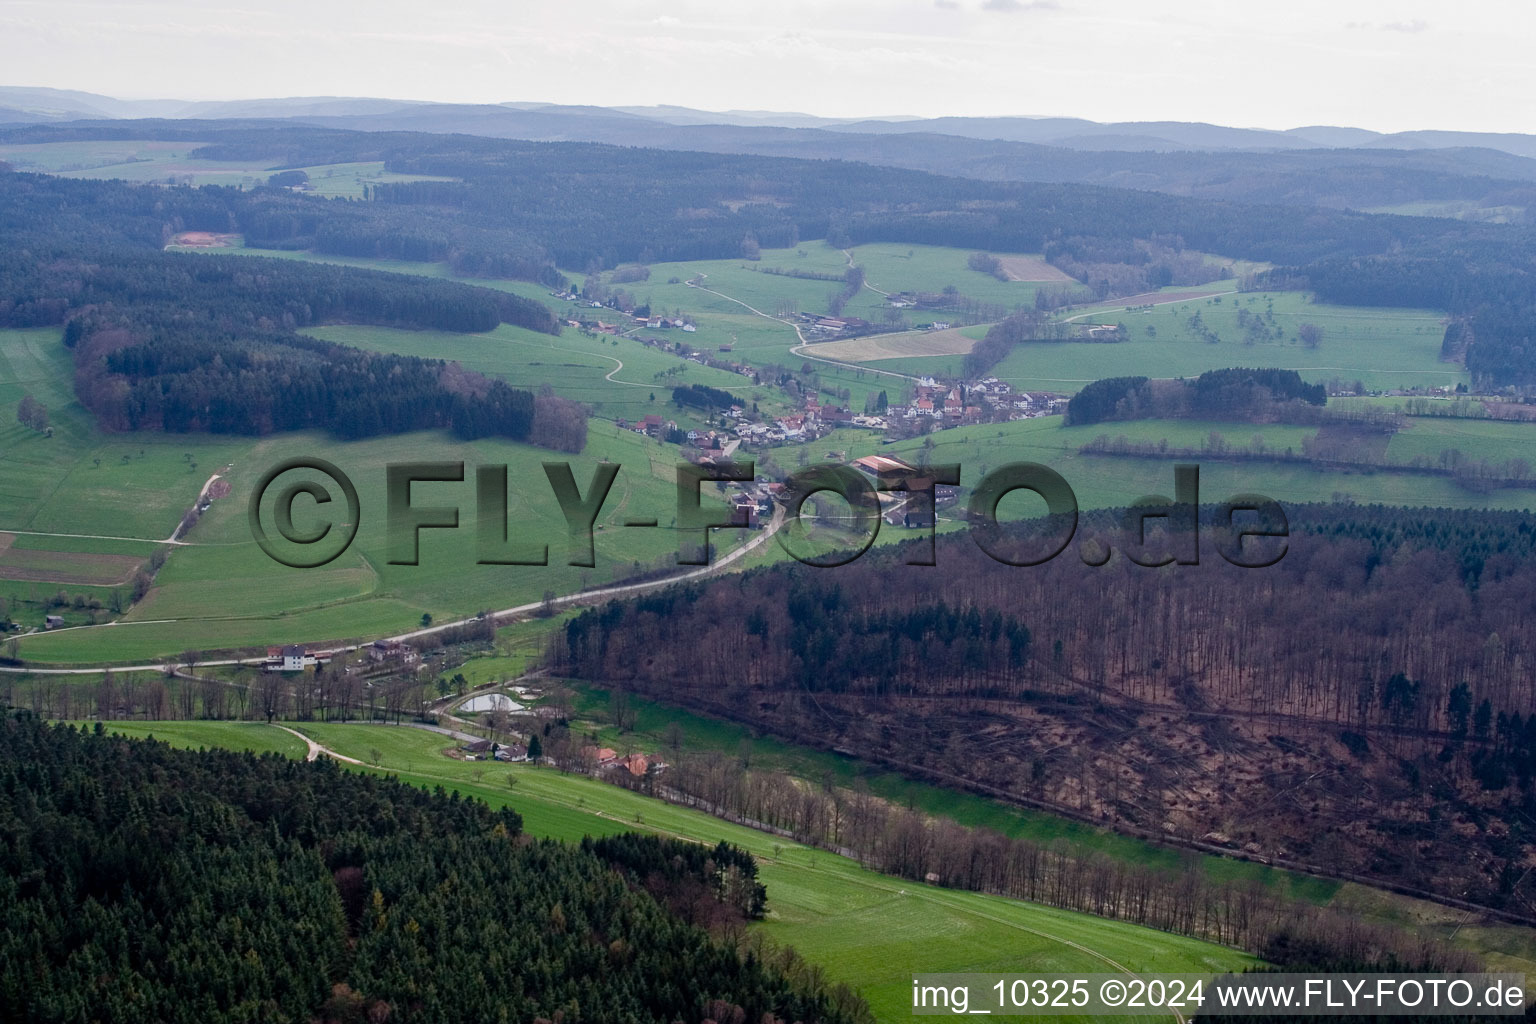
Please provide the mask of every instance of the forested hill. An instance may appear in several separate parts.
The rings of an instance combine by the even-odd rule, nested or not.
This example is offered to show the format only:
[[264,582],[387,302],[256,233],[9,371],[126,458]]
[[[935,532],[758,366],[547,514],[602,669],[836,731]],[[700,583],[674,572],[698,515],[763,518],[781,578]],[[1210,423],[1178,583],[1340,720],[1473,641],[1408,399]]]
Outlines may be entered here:
[[1144,240],[1281,266],[1266,285],[1310,288],[1329,301],[1442,309],[1458,316],[1457,338],[1469,338],[1468,365],[1485,384],[1536,385],[1536,357],[1526,325],[1536,316],[1536,228],[1328,209],[1236,202],[1078,184],[981,181],[853,162],[628,148],[590,143],[538,143],[460,135],[352,131],[247,122],[124,122],[82,127],[32,127],[0,132],[0,139],[171,138],[207,141],[193,157],[254,159],[289,168],[374,159],[391,171],[458,179],[375,185],[369,202],[331,201],[278,189],[220,193],[208,190],[164,201],[191,227],[195,210],[206,230],[239,230],[253,243],[350,255],[444,260],[460,273],[517,277],[559,284],[562,270],[580,272],[631,261],[736,258],[750,241],[770,248],[823,237],[840,246],[866,242],[924,243],[995,252],[1042,252],[1061,264],[1135,265],[1148,259],[1134,242]]
[[[1131,565],[1117,513],[1084,514],[1075,540],[1049,564],[1018,568],[992,560],[964,530],[937,538],[933,566],[907,566],[904,546],[875,547],[851,564],[827,570],[786,564],[585,611],[567,625],[554,670],[737,719],[778,734],[1042,803],[1075,816],[1163,837],[1221,845],[1323,871],[1342,872],[1531,913],[1533,890],[1515,890],[1536,840],[1528,826],[1536,806],[1536,696],[1529,667],[1536,655],[1536,630],[1525,611],[1536,599],[1536,531],[1522,514],[1306,506],[1286,508],[1292,530],[1284,558],[1270,568],[1236,568],[1217,553],[1224,540],[1207,524],[1197,565]],[[1085,566],[1085,537],[1097,536],[1117,551],[1106,567]],[[1147,562],[1166,544],[1154,522]]]
[[64,326],[64,342],[74,350],[77,395],[108,430],[152,429],[246,434],[319,427],[346,438],[445,427],[464,437],[559,438],[559,446],[580,450],[580,410],[557,398],[541,398],[435,360],[387,355],[321,342],[300,333],[306,327],[335,322],[468,332],[486,332],[505,322],[553,334],[560,328],[543,305],[504,292],[407,275],[285,261],[167,253],[161,248],[177,231],[229,231],[245,198],[239,190],[171,188],[0,173],[0,233],[8,241],[0,256],[0,327]]
[[[716,1020],[851,1022],[858,1019],[858,1001],[803,989],[665,910],[633,879],[654,863],[713,892],[716,864],[689,844],[645,836],[580,848],[523,838],[518,814],[321,762],[306,763],[227,752],[195,752],[40,723],[23,713],[0,727],[0,1018],[32,1022],[411,1022],[698,1022]],[[717,855],[752,866],[746,854],[725,847]]]

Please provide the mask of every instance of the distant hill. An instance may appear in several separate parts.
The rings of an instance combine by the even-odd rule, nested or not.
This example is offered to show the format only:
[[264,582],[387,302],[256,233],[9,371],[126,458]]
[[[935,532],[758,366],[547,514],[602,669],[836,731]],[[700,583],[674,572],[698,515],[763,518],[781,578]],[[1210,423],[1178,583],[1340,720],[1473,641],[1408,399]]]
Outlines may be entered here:
[[128,101],[68,90],[0,87],[0,124],[13,126],[150,117],[184,120],[277,120],[352,131],[450,133],[545,142],[595,142],[626,146],[731,154],[845,160],[982,180],[1093,184],[1237,201],[1363,209],[1452,209],[1472,220],[1493,209],[1501,219],[1523,219],[1536,207],[1536,135],[1433,131],[1386,134],[1353,127],[1309,126],[1282,131],[1174,121],[1105,123],[1061,117],[826,118],[791,112],[755,111],[712,112],[677,106],[615,108],[542,102],[455,104],[366,97],[298,97],[198,102],[167,100]]
[[[421,115],[432,111],[447,119],[462,111],[506,111],[680,127],[701,126],[748,128],[815,129],[865,135],[933,134],[981,140],[1021,142],[1086,151],[1264,151],[1362,147],[1396,149],[1483,148],[1536,159],[1536,135],[1422,130],[1386,134],[1362,128],[1318,125],[1279,130],[1172,121],[1108,122],[1053,116],[831,118],[796,112],[731,110],[711,111],[673,105],[607,107],[526,101],[491,104],[458,104],[370,97],[283,97],[223,101],[127,100],[87,92],[34,87],[0,86],[0,109],[44,120],[163,117],[228,118],[380,117]],[[411,130],[404,123],[390,128]]]

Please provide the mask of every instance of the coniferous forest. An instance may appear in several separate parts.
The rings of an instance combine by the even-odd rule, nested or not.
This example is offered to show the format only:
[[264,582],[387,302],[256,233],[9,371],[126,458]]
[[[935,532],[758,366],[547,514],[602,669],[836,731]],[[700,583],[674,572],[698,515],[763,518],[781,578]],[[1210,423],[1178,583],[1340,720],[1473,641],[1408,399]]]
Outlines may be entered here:
[[161,248],[177,230],[225,230],[241,192],[227,189],[175,189],[0,173],[0,229],[12,243],[0,255],[0,327],[61,326],[74,358],[76,394],[105,429],[252,434],[318,427],[345,439],[446,427],[462,437],[496,436],[535,440],[536,397],[441,361],[375,353],[313,339],[299,332],[307,327],[338,322],[463,332],[487,332],[503,322],[553,334],[560,328],[542,305],[510,294],[450,282],[333,266],[163,252]]
[[[1435,307],[1454,314],[1457,334],[1471,338],[1466,366],[1481,381],[1496,385],[1536,384],[1536,363],[1526,327],[1536,306],[1536,230],[1529,225],[1484,223],[1315,208],[1300,218],[1292,206],[1233,202],[1085,185],[982,181],[850,162],[639,149],[588,143],[548,143],[408,132],[365,132],[233,121],[149,121],[70,127],[31,126],[0,131],[0,141],[35,142],[88,138],[191,139],[210,142],[192,154],[203,159],[275,159],[289,168],[348,161],[382,160],[388,171],[459,179],[375,185],[367,201],[335,201],[282,189],[164,188],[2,175],[9,210],[0,226],[47,250],[130,244],[139,250],[158,249],[178,230],[243,232],[251,245],[357,256],[445,261],[461,275],[515,277],[559,286],[566,275],[637,261],[736,258],[747,238],[766,248],[822,237],[840,246],[876,242],[940,245],[995,252],[1045,252],[1058,265],[1107,267],[1136,288],[1166,284],[1169,254],[1188,249],[1275,264],[1256,284],[1310,289],[1324,301],[1371,306]],[[68,297],[53,288],[24,289],[22,307],[68,307]],[[552,323],[536,304],[526,303],[502,317],[527,326]],[[2,307],[0,322],[20,322]]]
[[713,851],[681,841],[629,836],[572,846],[526,838],[517,813],[320,762],[294,762],[278,756],[177,750],[161,744],[48,725],[21,712],[0,725],[0,1019],[33,1022],[452,1022],[856,1021],[862,1012],[848,994],[808,990],[679,916],[663,901],[681,896],[721,908],[701,924],[762,914],[764,897],[751,856],[724,844]]

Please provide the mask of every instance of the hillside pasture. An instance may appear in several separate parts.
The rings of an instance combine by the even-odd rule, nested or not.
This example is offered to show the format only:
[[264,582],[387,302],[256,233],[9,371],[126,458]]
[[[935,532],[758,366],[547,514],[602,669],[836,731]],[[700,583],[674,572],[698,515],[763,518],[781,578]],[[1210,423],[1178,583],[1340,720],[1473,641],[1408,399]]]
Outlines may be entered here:
[[940,330],[882,334],[817,344],[806,351],[814,355],[846,362],[868,362],[919,357],[963,355],[971,351],[978,339],[972,336],[974,329],[949,328]]
[[[964,297],[1000,306],[1007,312],[1019,308],[1033,308],[1037,283],[1047,283],[1054,287],[1076,286],[1086,295],[1086,289],[1033,254],[995,254],[1001,259],[1010,260],[1028,275],[1001,281],[988,272],[972,269],[967,263],[973,251],[947,247],[893,243],[869,243],[850,249],[854,262],[864,267],[867,287],[882,293],[910,292],[936,294],[951,285]],[[906,310],[908,314],[919,319],[947,318],[942,310]]]
[[[454,361],[469,369],[535,391],[547,385],[558,395],[584,403],[596,416],[634,421],[653,413],[682,422],[695,418],[669,403],[671,388],[698,383],[733,393],[749,406],[756,399],[773,405],[774,389],[754,386],[750,378],[671,355],[634,338],[603,335],[590,337],[569,329],[556,338],[503,323],[493,331],[475,335],[371,327],[339,326],[312,329],[305,333],[350,346],[405,355]],[[658,335],[660,331],[645,331],[646,336]]]
[[[674,565],[681,540],[675,526],[677,449],[594,420],[585,453],[575,457],[496,439],[464,442],[437,431],[342,443],[312,431],[259,439],[228,473],[232,496],[214,503],[191,534],[192,544],[173,549],[147,600],[129,610],[120,625],[23,637],[20,654],[30,660],[79,664],[164,657],[191,647],[210,651],[298,642],[322,644],[405,632],[416,627],[423,612],[443,621],[538,600],[547,590],[562,594],[612,581],[664,562]],[[247,518],[247,503],[258,478],[279,461],[317,456],[335,464],[356,483],[362,514],[355,542],[335,561],[320,569],[293,569],[272,560],[253,542]],[[464,462],[465,482],[416,484],[411,492],[414,506],[457,506],[459,528],[422,530],[418,565],[391,565],[384,494],[387,466],[398,462]],[[595,527],[595,568],[568,565],[568,528],[541,466],[546,461],[568,462],[584,494],[600,460],[621,466]],[[478,565],[475,467],[488,464],[509,466],[508,527],[512,539],[548,546],[549,565]],[[724,551],[749,531],[714,531],[714,549]],[[651,529],[624,529],[632,517],[658,520]],[[310,510],[296,505],[295,520],[305,530]],[[713,489],[705,489],[706,507],[719,500]]]
[[[0,144],[0,159],[11,164],[16,170],[49,173],[72,178],[117,179],[138,183],[236,186],[248,188],[265,185],[271,175],[284,168],[281,156],[274,152],[270,157],[242,160],[208,160],[191,155],[207,142],[193,141],[122,140],[85,140],[65,142]],[[330,197],[363,198],[369,185],[381,183],[454,180],[440,177],[400,174],[386,171],[382,160],[298,167],[310,176],[310,192]]]
[[[1144,420],[1064,427],[1060,416],[963,427],[887,445],[872,441],[849,447],[849,459],[866,454],[894,455],[915,464],[926,458],[931,464],[962,464],[962,490],[971,487],[989,470],[1011,462],[1039,462],[1052,468],[1069,482],[1082,508],[1122,508],[1144,495],[1172,493],[1174,462],[1198,462],[1202,501],[1213,502],[1244,492],[1266,494],[1283,504],[1340,501],[1438,507],[1525,510],[1536,507],[1536,489],[1502,488],[1483,493],[1464,489],[1448,477],[1383,469],[1323,468],[1303,462],[1225,460],[1216,455],[1150,457],[1085,454],[1080,449],[1101,436],[1113,441],[1121,436],[1134,443],[1198,449],[1210,443],[1214,434],[1230,447],[1250,446],[1257,435],[1269,450],[1300,452],[1302,441],[1316,433],[1316,427],[1186,420]],[[1467,421],[1416,421],[1388,445],[1389,457],[1400,460],[1398,442],[1417,433],[1420,448],[1435,455],[1450,444],[1434,429],[1446,422],[1462,425]],[[1045,511],[1042,503],[1009,498],[1001,511],[1005,518],[1034,516]],[[1536,441],[1536,424],[1495,424],[1526,429],[1525,437]],[[1510,431],[1508,444],[1515,446],[1522,435]],[[1511,448],[1486,449],[1490,455]],[[941,512],[941,522],[954,518]]]
[[1052,283],[1077,283],[1074,279],[1039,256],[1007,255],[998,257],[1002,271],[1012,281]]
[[1388,457],[1397,462],[1407,462],[1416,458],[1437,462],[1445,451],[1458,451],[1471,460],[1485,460],[1493,464],[1521,458],[1536,465],[1536,422],[1521,422],[1425,417],[1413,417],[1406,420],[1406,428],[1393,435],[1387,449]]
[[144,558],[126,555],[31,549],[14,546],[15,534],[0,533],[0,578],[24,582],[56,583],[64,585],[124,586],[144,563]]
[[754,927],[792,946],[835,979],[855,986],[871,1005],[878,1021],[895,1021],[910,1017],[911,975],[917,971],[1113,971],[1110,961],[1132,971],[1195,972],[1235,969],[1254,962],[1250,956],[1212,944],[1021,901],[913,883],[872,872],[850,860],[585,777],[529,765],[469,764],[442,755],[448,738],[408,727],[306,723],[297,728],[327,748],[368,763],[416,785],[441,786],[519,811],[530,834],[572,841],[584,836],[639,831],[679,837],[711,845],[723,839],[748,850],[760,861],[760,878],[768,887],[769,917]]
[[[1359,381],[1369,388],[1451,386],[1468,381],[1461,367],[1439,361],[1444,320],[1433,310],[1365,308],[1313,303],[1302,292],[1236,293],[1145,307],[1107,309],[1090,314],[1097,322],[1125,324],[1130,338],[1122,343],[1059,342],[1018,344],[992,372],[1019,390],[1045,390],[1073,393],[1086,384],[1105,377],[1139,375],[1156,378],[1191,377],[1210,369],[1238,366],[1292,368],[1309,381]],[[1238,323],[1240,309],[1249,321],[1260,320],[1280,337],[1247,344],[1248,334]],[[1322,329],[1322,341],[1311,349],[1299,341],[1299,326],[1310,323]]]

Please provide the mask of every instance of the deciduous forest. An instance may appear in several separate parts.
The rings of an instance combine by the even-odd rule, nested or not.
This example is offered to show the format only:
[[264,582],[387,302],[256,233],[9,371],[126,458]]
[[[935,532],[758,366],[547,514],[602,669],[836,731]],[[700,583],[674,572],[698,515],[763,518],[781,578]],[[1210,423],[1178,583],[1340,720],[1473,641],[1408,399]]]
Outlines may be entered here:
[[[907,566],[903,546],[874,550],[838,569],[776,566],[587,611],[569,624],[550,662],[561,671],[748,722],[782,736],[1142,834],[1479,902],[1536,919],[1522,861],[1536,802],[1536,698],[1529,669],[1535,640],[1525,611],[1536,599],[1532,523],[1520,514],[1307,506],[1287,509],[1291,532],[1282,561],[1263,569],[1238,568],[1215,554],[1233,539],[1206,522],[1198,564],[1143,568],[1125,554],[1190,549],[1188,534],[1169,534],[1150,519],[1147,548],[1137,553],[1117,514],[1084,515],[1072,547],[1045,566],[1013,567],[990,559],[965,532],[938,538],[934,566]],[[1089,536],[1119,553],[1095,569],[1073,555]]]

